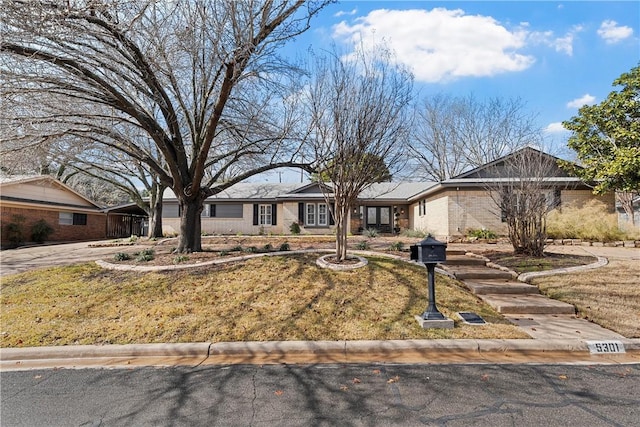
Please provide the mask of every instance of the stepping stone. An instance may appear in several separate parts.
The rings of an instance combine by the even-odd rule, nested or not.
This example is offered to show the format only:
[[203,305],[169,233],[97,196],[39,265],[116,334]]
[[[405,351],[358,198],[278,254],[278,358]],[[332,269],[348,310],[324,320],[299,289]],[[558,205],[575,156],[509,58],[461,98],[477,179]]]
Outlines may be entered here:
[[539,290],[536,286],[521,282],[512,280],[478,280],[470,279],[464,281],[465,286],[475,294],[479,295],[482,294],[538,294]]
[[480,298],[502,314],[575,314],[575,307],[570,304],[548,298],[538,294],[484,294],[480,294]]
[[514,279],[511,273],[496,269],[486,267],[462,266],[446,266],[446,264],[441,266],[447,271],[454,275],[458,280],[479,279],[485,280],[490,279]]
[[451,256],[463,256],[467,253],[466,252],[465,250],[453,250],[447,249],[446,252],[447,259]]
[[487,262],[483,259],[472,257],[455,255],[450,257],[447,253],[447,259],[443,265],[462,265],[481,266],[485,266]]

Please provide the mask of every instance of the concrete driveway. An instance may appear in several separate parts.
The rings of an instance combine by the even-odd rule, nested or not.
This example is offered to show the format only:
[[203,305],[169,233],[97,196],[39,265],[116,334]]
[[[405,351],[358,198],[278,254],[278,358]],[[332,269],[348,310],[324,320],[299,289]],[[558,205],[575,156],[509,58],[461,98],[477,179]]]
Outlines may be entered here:
[[111,241],[95,242],[86,242],[39,246],[25,247],[0,251],[0,276],[5,276],[35,269],[63,265],[75,264],[85,262],[89,262],[121,252],[125,249],[130,249],[132,246],[99,246],[95,247],[89,246],[102,243],[106,244]]

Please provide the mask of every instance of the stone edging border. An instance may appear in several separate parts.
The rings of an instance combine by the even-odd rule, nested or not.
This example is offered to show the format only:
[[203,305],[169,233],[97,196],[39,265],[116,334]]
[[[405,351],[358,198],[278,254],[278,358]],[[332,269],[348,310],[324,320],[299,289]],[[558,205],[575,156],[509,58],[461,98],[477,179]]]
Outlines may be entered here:
[[530,283],[531,280],[535,278],[559,274],[564,274],[589,270],[602,267],[608,264],[608,258],[598,256],[596,262],[586,265],[563,268],[553,270],[534,272],[523,273],[518,276],[517,279],[522,282],[526,283]]
[[608,264],[608,260],[606,257],[596,256],[597,260],[596,262],[590,264],[556,269],[536,272],[529,272],[520,274],[510,269],[491,262],[488,258],[471,252],[467,252],[466,255],[485,260],[487,267],[498,269],[502,271],[510,272],[514,279],[526,283],[528,283],[535,278],[540,277],[584,271],[602,267]]

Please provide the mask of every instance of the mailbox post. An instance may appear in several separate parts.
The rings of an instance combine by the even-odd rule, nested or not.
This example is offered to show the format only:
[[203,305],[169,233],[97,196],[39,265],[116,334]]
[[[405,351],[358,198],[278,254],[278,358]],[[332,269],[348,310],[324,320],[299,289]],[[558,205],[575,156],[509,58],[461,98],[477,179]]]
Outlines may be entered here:
[[435,268],[436,264],[446,262],[446,244],[429,236],[417,244],[410,247],[411,251],[411,259],[419,262],[425,264],[427,269],[428,283],[428,306],[426,310],[422,315],[416,316],[416,319],[423,328],[453,328],[453,320],[447,318],[437,309],[435,291]]

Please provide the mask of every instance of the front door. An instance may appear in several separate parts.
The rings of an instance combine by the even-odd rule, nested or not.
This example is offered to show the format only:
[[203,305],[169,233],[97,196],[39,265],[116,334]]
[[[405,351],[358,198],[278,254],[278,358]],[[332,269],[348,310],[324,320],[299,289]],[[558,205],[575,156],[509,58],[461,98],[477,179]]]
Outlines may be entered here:
[[372,228],[377,230],[383,233],[392,233],[391,220],[391,207],[385,206],[368,206],[367,208],[366,229]]

